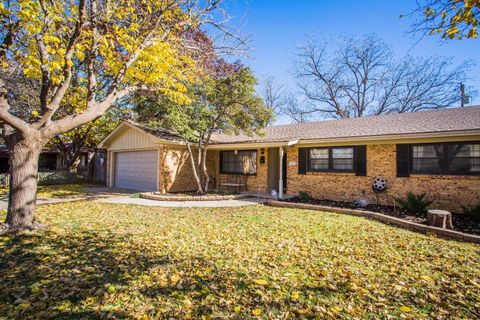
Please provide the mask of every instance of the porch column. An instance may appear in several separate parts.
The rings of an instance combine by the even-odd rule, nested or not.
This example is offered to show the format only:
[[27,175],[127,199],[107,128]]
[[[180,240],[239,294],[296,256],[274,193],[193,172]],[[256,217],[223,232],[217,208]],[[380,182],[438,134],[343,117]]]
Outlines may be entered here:
[[283,162],[284,152],[283,147],[279,147],[279,188],[279,192],[278,194],[280,199],[284,198],[283,197]]

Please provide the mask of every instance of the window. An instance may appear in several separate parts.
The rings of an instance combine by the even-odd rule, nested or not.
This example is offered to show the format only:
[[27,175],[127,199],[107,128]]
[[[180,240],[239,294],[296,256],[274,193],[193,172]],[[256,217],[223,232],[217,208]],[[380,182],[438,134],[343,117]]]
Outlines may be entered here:
[[354,147],[335,147],[333,148],[313,148],[309,149],[308,160],[308,171],[322,171],[345,172],[354,172]]
[[220,172],[222,173],[235,174],[256,175],[256,151],[249,151],[245,150],[243,151],[220,151]]
[[332,154],[332,169],[336,171],[340,171],[345,170],[352,171],[354,168],[354,153],[353,148],[333,148],[332,150],[331,148]]
[[413,145],[412,148],[412,170],[415,172],[441,173],[442,169],[443,149],[443,145]]
[[310,149],[310,154],[309,161],[310,159],[310,164],[309,168],[313,171],[325,171],[329,170],[329,151],[328,147],[323,149]]
[[480,174],[480,143],[441,143],[437,144],[411,145],[411,173],[440,174],[445,174],[468,175]]

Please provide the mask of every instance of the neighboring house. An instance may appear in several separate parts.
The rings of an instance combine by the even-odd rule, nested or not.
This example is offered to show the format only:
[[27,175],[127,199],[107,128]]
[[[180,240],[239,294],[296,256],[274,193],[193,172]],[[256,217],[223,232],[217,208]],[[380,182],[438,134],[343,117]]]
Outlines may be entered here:
[[[92,148],[85,149],[81,151],[78,161],[77,170],[78,173],[88,173],[93,180],[100,181],[105,181],[106,169],[106,153],[102,150],[96,150]],[[40,155],[38,166],[40,173],[65,172],[68,170],[68,165],[66,160],[59,151],[54,148],[45,148]],[[9,153],[8,148],[4,145],[0,145],[0,174],[5,174],[9,172]]]
[[[40,155],[39,162],[39,172],[48,171],[58,171],[67,170],[67,164],[58,150],[51,148],[52,149],[45,148]],[[4,145],[0,145],[0,173],[7,173],[9,169],[9,153],[8,148]],[[78,161],[79,161],[78,167],[77,171],[82,172],[87,170],[88,166],[89,154],[89,150],[84,150],[86,151],[82,151]]]
[[[295,194],[301,191],[310,192],[314,198],[349,201],[365,197],[371,202],[383,204],[393,204],[393,197],[404,197],[407,192],[424,193],[439,207],[459,211],[461,205],[472,205],[480,202],[480,106],[473,107],[377,116],[354,119],[335,120],[266,127],[264,136],[252,136],[217,134],[213,138],[214,143],[208,147],[208,167],[215,188],[220,188],[222,179],[232,176],[247,176],[248,191],[265,193],[273,190]],[[185,146],[175,134],[163,129],[152,129],[130,122],[122,122],[99,146],[107,149],[107,185],[149,191],[172,192],[192,190],[196,188]],[[388,187],[387,192],[377,193],[372,190],[372,182],[377,176],[387,179]]]

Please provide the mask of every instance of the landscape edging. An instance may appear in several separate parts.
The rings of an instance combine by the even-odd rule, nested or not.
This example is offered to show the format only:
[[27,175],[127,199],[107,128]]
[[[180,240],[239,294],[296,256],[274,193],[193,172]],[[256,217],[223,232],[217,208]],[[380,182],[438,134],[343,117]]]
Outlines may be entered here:
[[341,208],[319,205],[287,202],[271,200],[266,202],[265,204],[273,207],[290,208],[302,209],[340,213],[369,218],[392,225],[423,233],[433,233],[448,238],[480,244],[480,236],[460,232],[448,229],[443,229],[408,221],[402,219],[371,211],[360,210],[344,208]]

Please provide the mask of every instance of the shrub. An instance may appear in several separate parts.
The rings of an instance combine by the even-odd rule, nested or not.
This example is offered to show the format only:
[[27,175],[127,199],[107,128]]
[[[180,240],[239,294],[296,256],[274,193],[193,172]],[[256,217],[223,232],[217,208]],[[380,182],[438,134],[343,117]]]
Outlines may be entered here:
[[306,203],[310,202],[312,200],[312,196],[309,192],[301,191],[298,193],[298,197],[301,202]]
[[426,193],[416,195],[411,192],[408,192],[407,195],[406,199],[396,198],[395,199],[398,204],[405,210],[411,213],[417,214],[418,215],[423,216],[427,210],[427,207],[433,202],[431,201],[425,200]]
[[462,206],[463,212],[467,217],[473,221],[480,222],[480,202],[472,207],[468,207]]

